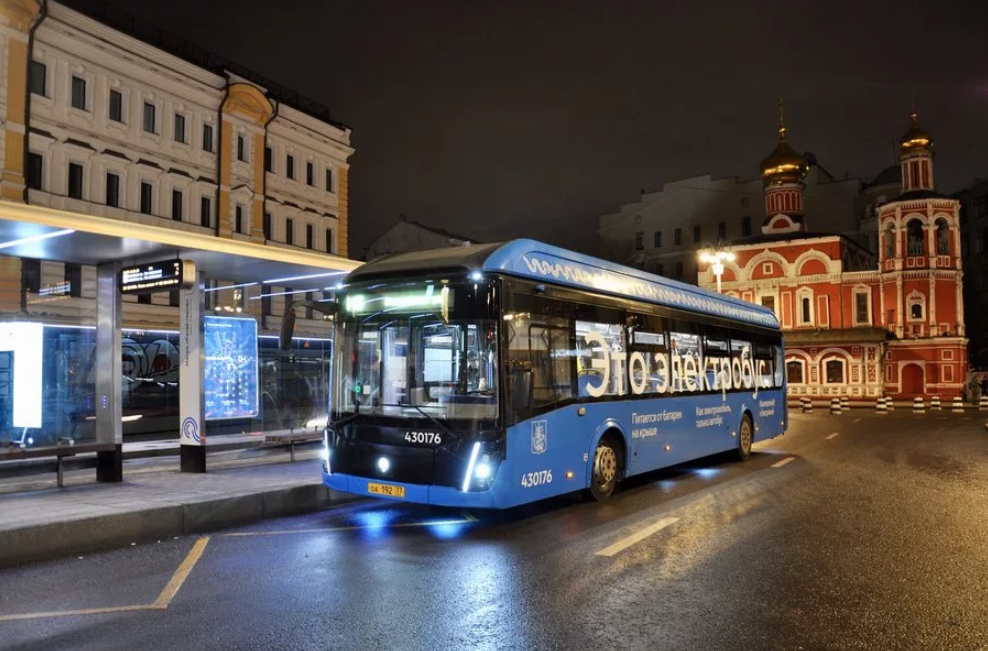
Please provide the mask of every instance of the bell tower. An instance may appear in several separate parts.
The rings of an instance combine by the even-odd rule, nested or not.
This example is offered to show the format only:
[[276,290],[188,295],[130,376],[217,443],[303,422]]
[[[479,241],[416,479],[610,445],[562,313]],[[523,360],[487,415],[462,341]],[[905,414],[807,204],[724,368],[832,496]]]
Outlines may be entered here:
[[805,187],[803,180],[808,170],[808,163],[803,157],[796,153],[788,143],[783,101],[780,97],[779,108],[779,140],[775,149],[761,162],[760,169],[765,195],[766,218],[762,227],[762,233],[774,233],[793,232],[805,229],[803,225],[804,215],[804,195]]

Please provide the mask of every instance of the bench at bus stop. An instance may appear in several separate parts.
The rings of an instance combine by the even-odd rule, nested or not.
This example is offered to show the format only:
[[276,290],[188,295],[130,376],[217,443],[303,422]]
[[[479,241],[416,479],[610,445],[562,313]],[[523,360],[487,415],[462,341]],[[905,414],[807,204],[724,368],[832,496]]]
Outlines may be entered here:
[[116,450],[116,444],[104,444],[94,443],[87,444],[58,445],[46,447],[30,448],[13,448],[0,451],[0,461],[7,461],[55,457],[56,461],[57,487],[64,488],[64,458],[83,454]]
[[318,441],[322,439],[322,431],[298,431],[274,433],[265,433],[264,444],[285,444],[289,445],[290,451],[290,461],[295,462],[295,448],[296,444]]

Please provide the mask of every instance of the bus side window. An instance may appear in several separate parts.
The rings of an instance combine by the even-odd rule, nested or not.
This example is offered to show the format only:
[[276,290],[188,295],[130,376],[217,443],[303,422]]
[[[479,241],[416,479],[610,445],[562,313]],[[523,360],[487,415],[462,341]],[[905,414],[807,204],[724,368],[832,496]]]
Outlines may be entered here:
[[635,394],[655,394],[667,391],[669,361],[668,344],[666,333],[666,319],[653,315],[631,315],[628,320],[629,334],[629,348],[631,355],[628,361],[631,392]]
[[625,329],[623,324],[582,321],[575,321],[579,397],[595,397],[626,394],[627,366],[627,349],[625,341]]

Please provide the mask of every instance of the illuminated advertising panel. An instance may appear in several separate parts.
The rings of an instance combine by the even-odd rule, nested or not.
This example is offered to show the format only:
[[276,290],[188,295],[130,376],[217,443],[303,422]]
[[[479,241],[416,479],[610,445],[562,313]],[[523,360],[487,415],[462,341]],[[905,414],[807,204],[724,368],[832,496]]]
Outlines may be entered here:
[[259,387],[257,322],[253,319],[205,316],[205,420],[221,420],[253,418],[259,415]]

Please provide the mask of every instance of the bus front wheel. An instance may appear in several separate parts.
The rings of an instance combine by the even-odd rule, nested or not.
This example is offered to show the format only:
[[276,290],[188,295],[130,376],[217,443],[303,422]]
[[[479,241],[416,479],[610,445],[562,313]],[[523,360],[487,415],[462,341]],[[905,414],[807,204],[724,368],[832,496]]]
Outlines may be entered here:
[[604,501],[614,493],[621,473],[622,461],[621,450],[610,436],[605,436],[599,442],[594,454],[590,491],[593,498],[598,501]]
[[736,452],[737,459],[743,461],[750,458],[753,440],[753,424],[750,415],[745,414],[742,419],[738,435],[738,446]]

